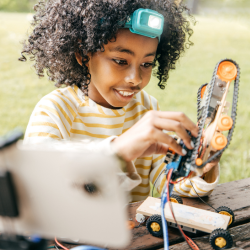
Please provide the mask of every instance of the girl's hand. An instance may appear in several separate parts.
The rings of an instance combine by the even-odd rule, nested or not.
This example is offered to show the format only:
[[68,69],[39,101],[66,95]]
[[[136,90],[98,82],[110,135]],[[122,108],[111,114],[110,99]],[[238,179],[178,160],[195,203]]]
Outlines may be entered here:
[[129,161],[133,160],[141,156],[151,155],[155,153],[158,154],[166,154],[169,147],[176,151],[179,155],[185,155],[186,153],[179,144],[177,144],[176,140],[169,135],[163,132],[163,130],[172,131],[176,133],[183,141],[187,148],[192,149],[193,147],[190,137],[187,132],[187,130],[190,131],[193,136],[198,137],[198,127],[184,114],[180,112],[152,111],[148,111],[137,123],[124,133],[115,139],[112,143],[112,145],[117,154],[121,156],[124,160]]
[[[218,157],[218,158],[205,165],[203,169],[203,175],[210,171],[211,169],[219,163],[221,156]],[[211,152],[210,156],[208,157],[211,157],[214,153],[215,152]]]

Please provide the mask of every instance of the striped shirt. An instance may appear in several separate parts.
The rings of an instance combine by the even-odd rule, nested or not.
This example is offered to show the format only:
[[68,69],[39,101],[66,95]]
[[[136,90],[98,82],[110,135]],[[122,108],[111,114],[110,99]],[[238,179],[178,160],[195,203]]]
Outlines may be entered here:
[[[24,142],[30,144],[35,144],[46,141],[65,140],[79,141],[88,139],[97,143],[102,143],[106,141],[110,144],[110,139],[120,135],[126,131],[142,118],[144,114],[150,110],[159,110],[158,102],[155,98],[149,95],[143,90],[135,95],[131,101],[124,107],[120,109],[111,109],[101,106],[83,94],[83,93],[77,86],[73,85],[68,87],[55,90],[41,99],[36,106],[31,116],[26,132]],[[166,182],[166,178],[164,174],[165,165],[164,161],[165,155],[155,155],[145,157],[141,157],[134,160],[132,165],[136,168],[135,172],[138,178],[140,184],[135,187],[131,190],[132,201],[144,200],[150,193],[150,182],[154,184],[157,191],[161,193]],[[210,193],[215,187],[218,182],[219,172],[218,167],[213,168],[212,174],[208,175],[209,182],[196,176],[182,181],[175,185],[174,191],[183,196],[196,196],[190,181],[192,181],[196,191],[199,195],[204,196]]]

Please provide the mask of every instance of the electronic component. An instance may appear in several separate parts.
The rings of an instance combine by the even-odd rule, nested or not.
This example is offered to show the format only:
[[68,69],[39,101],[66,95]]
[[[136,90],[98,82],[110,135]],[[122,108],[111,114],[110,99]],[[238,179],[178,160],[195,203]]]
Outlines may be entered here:
[[164,18],[161,14],[156,11],[149,9],[145,9],[141,8],[134,11],[134,12],[128,19],[128,20],[125,25],[125,28],[129,28],[131,32],[137,34],[145,36],[152,38],[154,38],[158,37],[159,42],[160,38],[163,31],[164,22]]

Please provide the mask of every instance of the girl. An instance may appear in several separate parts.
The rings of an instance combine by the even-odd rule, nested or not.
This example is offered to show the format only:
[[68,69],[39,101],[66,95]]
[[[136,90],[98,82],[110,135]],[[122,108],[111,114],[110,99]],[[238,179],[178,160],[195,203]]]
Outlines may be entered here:
[[[198,128],[184,113],[160,111],[156,99],[146,93],[143,89],[149,82],[153,70],[159,81],[158,86],[163,89],[170,70],[175,68],[176,62],[187,47],[192,44],[189,39],[192,34],[187,16],[183,15],[187,9],[182,5],[177,5],[171,0],[157,0],[153,1],[141,0],[49,0],[35,6],[36,13],[33,23],[34,29],[24,45],[21,60],[26,60],[25,54],[35,61],[34,67],[40,77],[47,73],[50,80],[55,82],[58,89],[47,95],[37,104],[30,118],[25,137],[25,143],[53,142],[64,139],[68,141],[90,139],[95,148],[110,148],[127,162],[127,181],[131,190],[132,201],[138,201],[146,198],[150,191],[150,180],[161,193],[166,180],[164,173],[165,166],[164,161],[165,155],[169,147],[173,148],[181,156],[187,154],[173,138],[162,131],[173,131],[181,138],[189,149],[193,148],[190,137],[185,130],[189,130],[193,136],[197,136]],[[208,195],[214,188],[218,182],[219,170],[217,162],[204,167],[206,174],[204,179],[197,176],[191,178],[197,193],[201,196]],[[184,196],[197,196],[190,183],[190,178],[175,185],[175,191]]]

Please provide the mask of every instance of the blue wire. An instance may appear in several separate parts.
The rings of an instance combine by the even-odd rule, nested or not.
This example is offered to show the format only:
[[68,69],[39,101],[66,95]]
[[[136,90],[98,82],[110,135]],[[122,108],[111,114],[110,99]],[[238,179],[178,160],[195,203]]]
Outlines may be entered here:
[[97,247],[84,245],[85,246],[80,246],[70,249],[73,250],[105,250],[105,249]]
[[161,198],[161,216],[163,228],[164,245],[164,250],[169,250],[169,244],[168,233],[167,222],[165,218],[164,209],[165,205],[167,202],[167,197],[166,186],[163,192],[163,194]]
[[[164,211],[165,205],[168,201],[168,199],[166,187],[165,186],[162,197],[161,198],[161,216],[163,228],[164,245],[164,250],[169,250],[169,244],[168,233],[168,229],[167,222],[165,218],[165,214]],[[169,193],[169,197],[171,196],[174,185],[173,184],[169,184],[169,189],[168,187]]]

